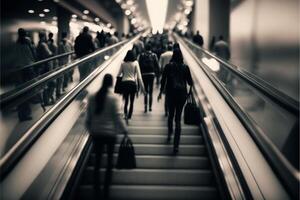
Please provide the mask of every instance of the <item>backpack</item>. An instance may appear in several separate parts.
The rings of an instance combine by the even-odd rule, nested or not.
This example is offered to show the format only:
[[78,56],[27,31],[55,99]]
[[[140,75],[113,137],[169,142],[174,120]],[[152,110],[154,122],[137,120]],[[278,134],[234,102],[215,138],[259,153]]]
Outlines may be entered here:
[[154,56],[156,56],[152,53],[146,52],[141,54],[139,60],[139,64],[141,69],[141,73],[147,73],[152,72],[157,73],[157,70],[155,64],[155,60]]

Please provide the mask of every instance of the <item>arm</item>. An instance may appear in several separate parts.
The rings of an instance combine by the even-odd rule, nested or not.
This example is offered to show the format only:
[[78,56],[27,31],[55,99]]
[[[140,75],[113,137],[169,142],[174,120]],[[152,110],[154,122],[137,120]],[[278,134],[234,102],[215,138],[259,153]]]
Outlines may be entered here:
[[135,62],[138,64],[135,65],[137,74],[138,81],[143,92],[145,93],[145,91],[143,82],[141,74],[140,67],[138,63],[139,62]]
[[122,72],[123,74],[122,68],[123,70],[122,63],[119,69],[119,71],[117,75],[118,77],[121,76]]
[[186,69],[186,75],[187,83],[192,87],[193,86],[193,82],[191,74],[188,66],[186,66],[187,71]]
[[161,84],[160,93],[162,93],[165,88],[167,76],[167,72],[169,67],[169,63],[168,65],[166,65],[163,71],[162,75]]
[[119,105],[120,105],[118,100],[116,97],[112,102],[112,113],[113,117],[112,115],[115,124],[116,130],[117,130],[121,133],[127,133],[127,129],[125,125],[123,120],[121,118],[119,114],[118,104]]

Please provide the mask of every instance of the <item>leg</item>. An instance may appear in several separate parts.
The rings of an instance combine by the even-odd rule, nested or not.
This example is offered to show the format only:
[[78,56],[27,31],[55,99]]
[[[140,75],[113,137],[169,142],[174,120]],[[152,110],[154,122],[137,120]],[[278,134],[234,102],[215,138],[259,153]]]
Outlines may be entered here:
[[144,102],[145,112],[144,110],[145,114],[147,112],[148,98],[149,84],[148,76],[146,75],[143,76],[143,81],[146,93],[144,96]]
[[130,119],[132,115],[133,111],[134,102],[135,96],[135,92],[131,92],[130,95],[130,106],[128,115],[128,119]]
[[[171,100],[169,100],[168,103],[168,108],[169,112],[168,119],[168,141],[170,141],[172,133],[173,133],[173,122],[175,109],[175,105],[173,101]],[[171,99],[173,98],[169,98],[167,99]]]
[[175,107],[176,112],[175,117],[175,128],[174,145],[174,153],[177,153],[178,151],[179,144],[180,140],[181,130],[181,117],[183,108],[185,101],[186,100],[183,100],[176,103],[176,109]]
[[108,139],[107,148],[107,162],[105,178],[104,187],[104,198],[107,199],[109,198],[109,188],[111,184],[112,176],[113,161],[113,157],[115,142],[115,138],[110,138]]
[[152,111],[152,106],[153,94],[152,96],[153,92],[153,88],[154,80],[154,76],[150,77],[149,78],[149,85],[148,83],[149,87],[148,91],[149,97],[149,111]]
[[124,93],[124,98],[125,102],[124,107],[124,114],[126,118],[127,116],[127,112],[128,114],[127,110],[129,98],[129,93]]
[[102,153],[103,149],[103,143],[99,141],[95,140],[94,141],[94,146],[96,158],[95,157],[94,170],[94,187],[95,197],[99,196],[100,194],[100,174],[99,169],[100,169]]
[[164,104],[165,112],[165,116],[168,116],[168,106],[167,101],[168,103],[167,97],[165,94],[165,100]]

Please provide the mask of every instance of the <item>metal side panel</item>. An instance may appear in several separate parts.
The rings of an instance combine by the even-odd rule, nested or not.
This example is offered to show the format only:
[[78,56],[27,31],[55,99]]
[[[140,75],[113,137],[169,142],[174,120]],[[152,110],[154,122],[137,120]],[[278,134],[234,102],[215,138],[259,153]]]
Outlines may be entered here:
[[193,74],[194,81],[200,84],[197,86],[202,89],[211,106],[211,108],[215,114],[217,119],[234,154],[250,189],[252,195],[254,199],[289,199],[289,196],[264,157],[240,121],[230,107],[225,101],[222,96],[215,87],[210,80],[183,43],[181,43],[181,47],[185,60]]

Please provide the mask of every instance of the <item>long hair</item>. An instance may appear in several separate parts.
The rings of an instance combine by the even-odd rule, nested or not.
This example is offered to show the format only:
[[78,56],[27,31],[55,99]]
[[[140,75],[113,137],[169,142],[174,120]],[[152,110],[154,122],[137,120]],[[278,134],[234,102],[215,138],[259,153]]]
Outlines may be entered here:
[[132,62],[136,60],[136,58],[134,52],[131,50],[129,50],[126,55],[123,61],[126,62]]
[[113,81],[113,78],[111,74],[105,74],[103,81],[102,87],[99,90],[96,94],[95,97],[96,106],[95,111],[96,114],[100,114],[103,110],[105,102],[107,96],[108,90],[112,85]]
[[178,48],[176,48],[173,50],[173,54],[170,62],[173,62],[179,64],[183,64],[183,56],[181,50]]

